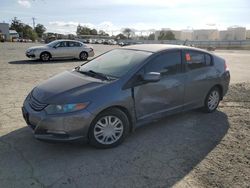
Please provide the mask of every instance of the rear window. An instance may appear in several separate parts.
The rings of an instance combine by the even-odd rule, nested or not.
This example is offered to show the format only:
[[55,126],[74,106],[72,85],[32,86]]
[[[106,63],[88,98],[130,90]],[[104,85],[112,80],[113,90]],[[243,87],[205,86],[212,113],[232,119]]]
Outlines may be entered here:
[[186,51],[185,54],[185,59],[184,57],[186,66],[189,69],[187,70],[192,70],[201,68],[205,67],[213,65],[212,64],[211,56],[205,53],[193,51]]

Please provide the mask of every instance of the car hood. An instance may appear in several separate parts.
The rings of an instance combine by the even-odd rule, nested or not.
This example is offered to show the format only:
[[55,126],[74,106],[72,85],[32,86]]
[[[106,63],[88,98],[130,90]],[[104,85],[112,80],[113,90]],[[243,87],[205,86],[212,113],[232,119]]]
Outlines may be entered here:
[[63,104],[70,103],[73,101],[78,100],[78,102],[83,102],[80,96],[87,93],[88,92],[104,85],[108,83],[91,77],[86,76],[74,71],[70,72],[69,71],[65,71],[65,72],[59,74],[53,77],[42,83],[33,89],[32,94],[33,97],[40,102],[50,104]]
[[42,46],[36,46],[28,48],[27,51],[32,50],[46,49],[50,47],[47,46],[46,45]]

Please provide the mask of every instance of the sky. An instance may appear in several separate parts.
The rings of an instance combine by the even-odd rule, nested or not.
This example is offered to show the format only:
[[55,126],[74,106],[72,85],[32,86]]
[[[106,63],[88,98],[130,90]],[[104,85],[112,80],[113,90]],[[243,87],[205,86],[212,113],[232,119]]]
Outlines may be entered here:
[[118,34],[122,29],[127,27],[132,28],[136,31],[144,32],[152,30],[159,30],[163,28],[168,28],[177,30],[188,29],[216,29],[223,30],[231,26],[243,26],[250,30],[250,0],[162,0],[87,0],[4,0],[0,0],[0,22],[10,23],[13,17],[16,17],[23,22],[32,26],[32,17],[36,17],[35,22],[42,24],[46,27],[48,32],[55,32],[65,34],[75,34],[77,25],[79,24],[100,30],[101,29],[111,34]]

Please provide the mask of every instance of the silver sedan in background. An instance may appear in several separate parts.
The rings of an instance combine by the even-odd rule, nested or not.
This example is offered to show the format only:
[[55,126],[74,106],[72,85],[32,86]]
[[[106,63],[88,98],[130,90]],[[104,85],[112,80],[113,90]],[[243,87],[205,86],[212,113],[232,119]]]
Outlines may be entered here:
[[77,58],[81,60],[87,60],[88,57],[93,57],[94,55],[94,51],[92,47],[85,44],[79,41],[73,40],[56,40],[43,46],[37,46],[28,48],[26,52],[26,56],[30,58],[36,59],[40,59],[43,61],[48,61],[53,58],[53,59],[64,58]]

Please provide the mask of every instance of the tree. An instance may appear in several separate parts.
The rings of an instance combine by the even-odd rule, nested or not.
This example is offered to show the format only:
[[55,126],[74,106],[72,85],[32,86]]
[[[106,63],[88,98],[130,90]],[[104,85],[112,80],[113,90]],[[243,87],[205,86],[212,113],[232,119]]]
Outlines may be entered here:
[[123,30],[123,34],[127,36],[128,40],[133,33],[134,33],[132,29],[128,28],[126,28]]
[[37,34],[34,29],[30,26],[21,22],[21,20],[18,20],[17,17],[14,17],[11,22],[10,29],[15,30],[17,31],[22,38],[31,39],[33,41],[35,41],[37,38]]
[[148,36],[148,40],[155,40],[155,34],[153,33]]
[[176,40],[175,37],[174,33],[171,31],[161,31],[160,33],[160,37],[159,35],[158,40]]
[[91,29],[85,26],[78,25],[77,29],[77,33],[76,31],[77,35],[90,35],[90,31]]
[[109,34],[102,30],[98,30],[100,31],[98,32],[100,36],[109,36]]
[[35,28],[35,32],[37,33],[38,37],[42,38],[43,33],[46,31],[46,27],[45,29],[44,25],[40,24],[37,24]]
[[91,34],[95,35],[93,34],[97,35],[97,32],[94,28],[93,30],[89,28],[86,26],[81,26],[80,23],[77,27],[77,29],[76,34],[79,35],[93,35]]
[[10,29],[13,30],[15,30],[19,33],[23,32],[24,26],[24,24],[20,21],[22,20],[18,20],[17,17],[14,17],[11,21]]
[[90,35],[97,35],[97,30],[95,29],[91,29],[90,31]]
[[23,38],[30,39],[33,41],[35,41],[37,38],[37,33],[33,30],[31,26],[27,25],[25,25],[23,29]]
[[77,27],[76,34],[79,35],[80,35],[82,26],[79,24]]
[[126,36],[120,33],[121,34],[116,35],[115,39],[119,39],[118,40],[122,39],[122,40],[126,39]]

